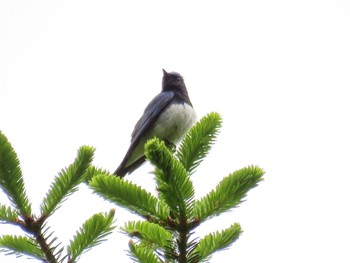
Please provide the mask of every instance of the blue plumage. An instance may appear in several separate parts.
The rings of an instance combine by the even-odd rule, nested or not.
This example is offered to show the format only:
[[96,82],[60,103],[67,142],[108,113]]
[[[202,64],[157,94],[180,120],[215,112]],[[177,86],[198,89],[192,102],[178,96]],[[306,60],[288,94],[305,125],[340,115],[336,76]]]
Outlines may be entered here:
[[162,90],[148,105],[144,111],[143,115],[136,124],[131,136],[131,144],[123,160],[117,169],[114,174],[118,176],[123,177],[127,174],[132,172],[145,162],[144,149],[144,145],[150,138],[157,137],[166,141],[169,143],[176,144],[184,136],[187,131],[194,123],[196,119],[196,115],[189,98],[185,84],[182,76],[175,72],[167,73],[163,68],[163,75]]

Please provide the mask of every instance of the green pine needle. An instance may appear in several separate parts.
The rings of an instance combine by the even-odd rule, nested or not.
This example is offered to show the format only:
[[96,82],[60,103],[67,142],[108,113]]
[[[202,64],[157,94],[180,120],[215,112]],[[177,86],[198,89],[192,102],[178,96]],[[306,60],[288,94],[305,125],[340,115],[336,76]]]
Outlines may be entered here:
[[85,178],[85,182],[87,183],[96,175],[102,175],[109,176],[110,174],[110,172],[104,169],[96,167],[92,165],[90,166],[89,166],[86,172]]
[[112,210],[108,213],[102,214],[103,213],[96,214],[87,220],[76,234],[68,247],[68,252],[70,256],[71,262],[75,262],[81,255],[81,254],[85,252],[104,241],[106,236],[110,234],[115,227],[112,225],[114,221],[114,215],[116,211]]
[[16,153],[4,134],[0,130],[0,187],[7,195],[14,207],[19,211],[21,215],[25,215],[27,216],[31,215],[31,205],[28,200],[25,190],[25,188],[19,161]]
[[149,247],[142,244],[135,244],[134,242],[130,241],[129,244],[129,254],[133,262],[148,263],[161,263],[161,262],[151,249]]
[[18,215],[19,216],[17,212],[11,209],[11,207],[8,207],[4,205],[0,205],[0,222],[2,221],[4,223],[10,223],[14,224],[17,223],[18,219]]
[[92,178],[89,184],[96,194],[97,193],[104,198],[133,212],[138,214],[143,217],[156,222],[161,221],[165,221],[169,216],[169,209],[164,203],[160,201],[150,193],[138,186],[126,180],[115,176],[97,175]]
[[164,249],[168,249],[171,245],[172,238],[172,234],[159,225],[145,221],[131,221],[126,223],[122,230],[126,233],[132,237],[137,237],[144,241],[152,247]]
[[94,148],[87,146],[82,146],[78,151],[77,156],[75,160],[68,168],[64,169],[56,176],[54,181],[51,185],[50,189],[46,196],[42,202],[41,207],[42,213],[47,216],[51,215],[69,195],[73,193],[77,190],[77,186],[84,180],[85,173],[87,169],[91,163],[93,158]]
[[157,168],[155,174],[156,174],[157,188],[160,194],[160,198],[166,202],[176,217],[187,217],[192,216],[187,213],[191,211],[192,202],[194,197],[194,188],[188,174],[183,166],[175,157],[172,152],[168,149],[163,141],[157,138],[148,141],[145,146],[145,155]]
[[178,158],[188,173],[192,174],[202,161],[208,153],[210,151],[211,147],[215,141],[220,128],[221,128],[222,122],[221,116],[217,113],[213,112],[204,117],[191,128],[182,141],[177,154]]
[[43,261],[45,257],[45,256],[39,245],[32,239],[27,237],[19,236],[5,235],[0,237],[0,252],[4,252],[8,254],[13,254],[17,256],[22,256],[26,255],[40,260]]
[[254,166],[251,166],[238,170],[226,177],[217,185],[216,189],[212,191],[204,197],[198,201],[194,202],[194,215],[198,220],[203,221],[213,216],[217,215],[221,213],[229,210],[235,207],[242,202],[242,199],[246,196],[247,192],[258,185],[262,178],[264,171],[258,167]]
[[207,235],[199,241],[198,246],[194,249],[192,253],[198,257],[201,262],[209,260],[211,255],[215,252],[226,248],[233,244],[239,237],[242,232],[240,225],[236,223],[232,225],[228,228],[220,232],[218,231]]

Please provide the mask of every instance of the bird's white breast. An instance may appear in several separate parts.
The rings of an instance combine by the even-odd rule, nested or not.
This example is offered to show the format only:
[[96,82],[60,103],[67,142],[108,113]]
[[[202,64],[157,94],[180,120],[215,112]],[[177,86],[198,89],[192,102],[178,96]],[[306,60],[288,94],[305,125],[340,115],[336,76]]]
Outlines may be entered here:
[[175,104],[171,105],[164,111],[156,122],[154,126],[153,135],[154,136],[167,140],[167,141],[175,144],[182,139],[182,138],[195,122],[196,120],[196,114],[194,110],[191,106],[186,103],[181,104]]
[[177,144],[181,140],[188,130],[188,129],[192,127],[196,120],[196,114],[194,110],[191,106],[186,103],[181,104],[175,104],[171,105],[163,112],[155,123],[153,127],[140,141],[126,164],[127,165],[132,163],[139,158],[144,154],[144,145],[146,141],[154,137],[157,137],[161,139],[165,140],[170,143]]

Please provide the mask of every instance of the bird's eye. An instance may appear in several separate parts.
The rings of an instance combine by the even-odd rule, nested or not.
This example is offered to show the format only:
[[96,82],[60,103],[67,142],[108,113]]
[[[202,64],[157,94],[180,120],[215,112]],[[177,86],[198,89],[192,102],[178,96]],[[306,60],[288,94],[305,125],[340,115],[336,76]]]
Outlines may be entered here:
[[178,77],[176,78],[177,82],[181,82],[181,78]]

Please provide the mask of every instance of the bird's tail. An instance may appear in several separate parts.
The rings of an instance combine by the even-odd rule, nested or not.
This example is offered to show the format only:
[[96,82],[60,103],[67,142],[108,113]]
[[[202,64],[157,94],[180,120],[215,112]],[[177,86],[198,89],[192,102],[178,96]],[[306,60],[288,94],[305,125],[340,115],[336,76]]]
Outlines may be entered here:
[[126,174],[130,174],[143,164],[146,160],[145,156],[142,156],[134,162],[128,166],[124,166],[126,165],[123,163],[120,164],[120,165],[113,174],[119,177],[123,178]]

